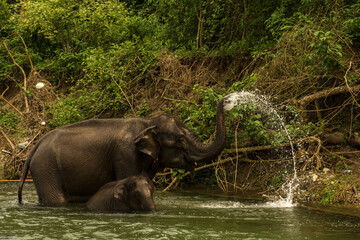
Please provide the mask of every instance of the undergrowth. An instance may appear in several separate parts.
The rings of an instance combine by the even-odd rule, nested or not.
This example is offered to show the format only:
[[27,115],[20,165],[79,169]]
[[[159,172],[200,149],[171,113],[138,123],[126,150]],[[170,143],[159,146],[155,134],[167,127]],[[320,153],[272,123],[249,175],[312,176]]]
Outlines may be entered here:
[[[230,1],[135,1],[131,4],[127,1],[73,1],[6,1],[0,0],[0,120],[2,160],[8,171],[8,178],[17,178],[28,149],[17,149],[18,142],[24,140],[33,143],[49,130],[68,124],[90,118],[137,117],[150,118],[162,113],[178,116],[205,142],[214,139],[216,106],[219,100],[229,93],[247,90],[268,96],[281,116],[291,137],[295,143],[295,153],[299,170],[304,174],[325,169],[356,168],[359,163],[355,155],[348,155],[353,147],[359,148],[359,103],[360,79],[359,60],[360,4],[359,0],[343,1]],[[283,171],[289,164],[289,149],[288,139],[277,125],[278,120],[259,113],[255,106],[249,104],[226,114],[227,138],[226,148],[214,164],[204,170],[202,176],[209,183],[216,182],[223,191],[245,191],[251,189],[270,189],[275,193],[287,180]],[[355,197],[359,188],[355,181],[340,178],[332,183],[327,181],[320,201],[330,204],[335,202],[352,187]],[[161,181],[166,187],[179,179],[186,180],[186,173],[179,169],[166,169]],[[341,152],[329,146],[331,141],[348,148]],[[35,86],[41,81],[46,87],[39,89]],[[334,140],[338,132],[345,134]]]

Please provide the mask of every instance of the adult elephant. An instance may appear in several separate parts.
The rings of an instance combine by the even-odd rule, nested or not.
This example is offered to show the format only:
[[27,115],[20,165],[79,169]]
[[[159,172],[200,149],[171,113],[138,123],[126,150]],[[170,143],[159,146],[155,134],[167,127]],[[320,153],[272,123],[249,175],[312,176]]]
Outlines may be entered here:
[[227,101],[227,96],[219,102],[217,107],[216,134],[215,140],[210,144],[202,144],[183,123],[173,116],[164,115],[148,120],[138,118],[118,119],[97,119],[87,120],[58,128],[47,133],[33,148],[25,162],[18,191],[18,202],[22,202],[22,188],[29,169],[30,169],[39,199],[40,205],[51,206],[63,205],[69,202],[85,202],[102,186],[109,182],[140,174],[144,174],[152,179],[157,172],[165,167],[193,170],[195,162],[204,162],[214,159],[222,152],[225,143],[226,133],[224,122],[224,107]]

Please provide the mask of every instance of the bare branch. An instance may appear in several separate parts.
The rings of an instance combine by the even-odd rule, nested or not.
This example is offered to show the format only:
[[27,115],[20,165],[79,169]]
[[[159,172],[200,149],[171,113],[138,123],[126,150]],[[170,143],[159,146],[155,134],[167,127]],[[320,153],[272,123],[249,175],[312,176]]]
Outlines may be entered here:
[[10,139],[7,135],[0,126],[0,132],[4,137],[7,141],[12,149],[13,154],[15,150],[15,147],[11,140]]
[[7,103],[8,104],[14,109],[22,116],[23,114],[21,111],[12,104],[6,99],[4,97],[5,92],[9,89],[8,85],[7,87],[1,95],[0,98],[1,99]]
[[[23,75],[24,87],[23,86],[24,91],[24,95],[25,109],[25,113],[27,113],[29,112],[29,108],[28,101],[26,93],[27,87],[27,78],[26,74],[24,70],[15,60],[13,56],[7,46],[6,41],[7,40],[3,40],[3,44],[6,50],[11,58],[13,62],[21,71]],[[27,50],[26,51],[27,53]]]
[[306,96],[296,102],[304,109],[307,104],[315,100],[338,94],[345,93],[350,91],[352,92],[356,92],[360,91],[360,85],[349,86],[346,85],[342,86],[341,86],[323,90],[311,95]]

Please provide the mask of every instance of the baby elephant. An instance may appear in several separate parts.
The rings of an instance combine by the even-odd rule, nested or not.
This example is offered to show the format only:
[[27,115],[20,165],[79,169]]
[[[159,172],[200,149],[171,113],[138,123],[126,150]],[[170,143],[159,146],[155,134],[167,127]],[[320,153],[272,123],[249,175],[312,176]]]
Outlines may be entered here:
[[117,181],[110,182],[104,185],[90,198],[86,204],[87,209],[93,211],[115,211],[119,212],[142,211],[155,211],[155,205],[152,196],[155,190],[155,186],[149,178],[142,175],[133,176]]

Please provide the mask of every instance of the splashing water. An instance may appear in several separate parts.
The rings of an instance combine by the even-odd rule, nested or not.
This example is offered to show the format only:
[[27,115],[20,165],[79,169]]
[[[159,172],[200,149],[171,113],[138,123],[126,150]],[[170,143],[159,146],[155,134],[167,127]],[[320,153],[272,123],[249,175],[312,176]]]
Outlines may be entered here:
[[251,104],[257,107],[260,112],[269,116],[275,116],[279,120],[281,127],[285,132],[290,144],[291,150],[293,169],[293,176],[286,184],[282,186],[282,190],[286,193],[286,198],[278,197],[280,198],[276,201],[269,204],[281,207],[291,207],[295,205],[293,201],[294,195],[293,197],[294,191],[298,186],[297,181],[296,161],[293,143],[289,133],[287,129],[283,119],[275,109],[271,103],[268,97],[263,95],[259,95],[254,92],[246,91],[240,91],[242,92],[237,92],[227,95],[225,101],[224,105],[224,109],[228,111],[234,108],[242,105],[246,105]]

